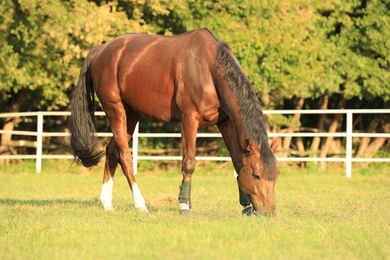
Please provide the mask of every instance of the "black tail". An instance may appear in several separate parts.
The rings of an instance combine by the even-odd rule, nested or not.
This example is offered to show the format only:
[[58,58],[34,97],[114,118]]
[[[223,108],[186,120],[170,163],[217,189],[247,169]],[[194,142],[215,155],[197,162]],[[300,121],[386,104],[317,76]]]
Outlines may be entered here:
[[75,159],[77,163],[80,163],[86,167],[96,166],[103,155],[103,151],[97,150],[98,141],[94,121],[94,91],[89,69],[91,63],[100,49],[102,45],[99,45],[92,48],[83,63],[80,73],[77,86],[73,94],[71,101],[71,115],[69,120],[71,136],[70,145],[74,152]]

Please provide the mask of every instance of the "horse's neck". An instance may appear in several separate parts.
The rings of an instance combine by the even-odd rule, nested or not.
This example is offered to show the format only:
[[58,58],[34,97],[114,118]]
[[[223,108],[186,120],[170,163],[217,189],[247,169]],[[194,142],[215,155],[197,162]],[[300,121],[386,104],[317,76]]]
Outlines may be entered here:
[[246,146],[245,145],[245,132],[243,118],[236,94],[226,85],[219,88],[219,97],[223,111],[227,114],[231,121],[231,125],[230,127],[234,128],[234,131],[229,131],[235,135],[230,137],[236,139],[239,145],[241,151],[245,151]]
[[231,149],[234,149],[234,156],[233,160],[239,161],[244,165],[248,155],[247,148],[248,140],[252,139],[256,143],[260,143],[261,136],[265,129],[260,105],[247,77],[231,52],[226,49],[222,44],[218,50],[218,55],[216,63],[216,75],[214,82],[216,86],[222,110],[228,115],[231,121],[231,128],[234,128],[234,135],[231,130],[228,138],[232,138],[236,140],[231,141]]

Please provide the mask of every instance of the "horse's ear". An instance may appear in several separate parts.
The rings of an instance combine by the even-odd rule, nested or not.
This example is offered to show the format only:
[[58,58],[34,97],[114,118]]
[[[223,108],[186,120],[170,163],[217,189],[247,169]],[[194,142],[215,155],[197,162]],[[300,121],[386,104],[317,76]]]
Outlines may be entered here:
[[246,149],[250,154],[259,155],[260,153],[260,149],[255,143],[252,137],[250,137],[248,141],[248,144]]
[[281,144],[281,139],[280,137],[276,137],[272,142],[270,148],[273,153],[275,153],[277,149]]

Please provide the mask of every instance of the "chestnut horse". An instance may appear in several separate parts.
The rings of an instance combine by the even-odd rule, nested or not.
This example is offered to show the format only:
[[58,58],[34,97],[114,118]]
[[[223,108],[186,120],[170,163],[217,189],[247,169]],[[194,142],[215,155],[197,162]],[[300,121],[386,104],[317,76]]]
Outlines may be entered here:
[[245,214],[275,214],[274,187],[279,174],[274,153],[280,143],[279,137],[269,146],[266,130],[266,122],[258,99],[248,78],[227,44],[216,37],[208,29],[199,29],[176,36],[147,35],[143,34],[126,34],[91,49],[82,66],[77,86],[71,101],[71,115],[70,120],[71,144],[76,160],[87,167],[95,166],[104,154],[99,150],[94,123],[94,92],[95,92],[111,125],[113,136],[106,148],[106,158],[101,196],[101,201],[105,210],[112,210],[112,193],[115,170],[119,162],[132,191],[135,208],[146,212],[148,211],[133,173],[132,156],[128,145],[136,125],[142,116],[168,122],[181,122],[182,163],[182,179],[178,200],[181,213],[191,209],[191,180],[195,167],[196,137],[198,127],[217,125],[231,156],[235,170],[238,174],[239,199]]

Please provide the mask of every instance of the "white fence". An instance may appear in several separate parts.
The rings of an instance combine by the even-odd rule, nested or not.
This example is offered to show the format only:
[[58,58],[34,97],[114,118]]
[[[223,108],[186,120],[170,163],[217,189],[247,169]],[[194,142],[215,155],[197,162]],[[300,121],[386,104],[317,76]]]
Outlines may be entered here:
[[[329,136],[346,138],[346,153],[345,157],[332,158],[304,157],[292,157],[278,158],[278,161],[298,161],[296,162],[311,161],[344,162],[346,169],[346,177],[352,177],[352,162],[390,162],[390,158],[352,158],[352,137],[369,137],[376,138],[381,137],[390,138],[390,133],[353,133],[353,114],[390,114],[390,109],[376,109],[364,110],[356,109],[350,110],[348,109],[344,110],[274,110],[262,111],[266,114],[323,114],[346,114],[346,132],[326,133],[327,132],[319,133],[308,132],[300,133],[268,133],[269,137],[274,137],[278,136],[283,137],[331,137]],[[42,154],[43,142],[43,137],[67,137],[70,133],[62,132],[47,132],[43,131],[44,119],[45,116],[69,116],[70,112],[23,112],[21,113],[4,113],[0,114],[0,118],[29,117],[37,117],[37,122],[36,131],[26,131],[14,130],[12,131],[0,130],[0,134],[8,134],[24,136],[36,136],[36,154],[0,155],[0,159],[36,159],[36,171],[40,173],[42,159],[73,159],[73,155],[58,155]],[[133,138],[133,156],[135,171],[136,174],[138,160],[181,160],[181,156],[143,156],[138,154],[138,138],[145,138],[180,137],[180,133],[139,133],[139,128],[137,124]],[[231,161],[230,157],[203,157],[196,157],[197,160],[218,161]],[[198,133],[198,138],[222,137],[220,133]],[[99,137],[112,136],[112,133],[98,133]],[[104,116],[104,112],[96,112],[96,116]]]

